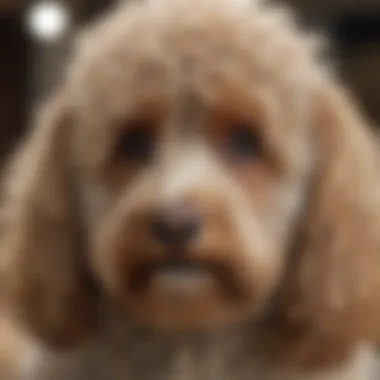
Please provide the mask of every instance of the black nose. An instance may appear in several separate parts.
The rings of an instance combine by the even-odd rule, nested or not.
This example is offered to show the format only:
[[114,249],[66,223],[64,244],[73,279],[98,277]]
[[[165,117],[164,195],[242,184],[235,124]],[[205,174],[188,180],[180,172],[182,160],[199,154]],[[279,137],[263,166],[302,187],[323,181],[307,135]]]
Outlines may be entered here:
[[180,204],[168,206],[158,211],[152,218],[152,231],[155,238],[159,243],[170,246],[181,246],[189,244],[196,238],[200,231],[201,227],[201,218],[196,209],[188,205]]

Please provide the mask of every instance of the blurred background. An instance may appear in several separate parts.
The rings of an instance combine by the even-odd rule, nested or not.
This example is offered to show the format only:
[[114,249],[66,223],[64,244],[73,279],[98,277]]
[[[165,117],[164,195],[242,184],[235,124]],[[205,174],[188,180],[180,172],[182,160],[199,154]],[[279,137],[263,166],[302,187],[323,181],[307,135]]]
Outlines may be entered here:
[[[46,96],[59,79],[70,50],[70,45],[78,30],[100,14],[118,0],[0,0],[0,168],[7,154],[28,126],[31,112],[37,103]],[[332,38],[336,54],[334,55],[340,73],[356,95],[375,125],[380,121],[380,0],[282,0],[292,3],[302,17],[305,24],[323,30]]]

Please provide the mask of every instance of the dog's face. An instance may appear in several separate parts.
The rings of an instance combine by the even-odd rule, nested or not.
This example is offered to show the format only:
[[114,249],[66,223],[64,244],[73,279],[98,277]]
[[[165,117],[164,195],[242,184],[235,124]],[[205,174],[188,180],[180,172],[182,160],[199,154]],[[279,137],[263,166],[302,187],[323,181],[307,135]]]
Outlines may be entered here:
[[[305,117],[305,89],[295,65],[290,65],[287,75],[277,72],[280,63],[274,55],[274,65],[259,61],[260,54],[248,58],[239,54],[242,47],[240,34],[246,30],[255,37],[255,29],[233,25],[230,36],[216,35],[206,22],[196,25],[186,24],[180,25],[167,23],[165,32],[142,30],[137,45],[122,41],[139,26],[145,28],[144,21],[131,27],[130,31],[86,62],[74,89],[87,101],[78,106],[76,124],[76,158],[80,164],[79,174],[83,186],[92,241],[91,258],[93,269],[111,294],[138,320],[172,328],[212,326],[256,315],[265,306],[279,281],[287,256],[289,235],[293,230],[303,202],[307,175],[311,164],[309,121]],[[222,26],[228,31],[227,18]]]
[[379,295],[380,235],[377,148],[372,142],[365,119],[340,85],[317,58],[317,48],[283,13],[256,0],[144,0],[124,5],[93,27],[80,44],[61,92],[47,105],[10,168],[1,215],[3,226],[1,250],[7,257],[6,283],[13,309],[32,332],[53,347],[71,347],[82,342],[95,329],[99,298],[110,298],[125,309],[126,324],[129,316],[142,323],[166,329],[201,329],[265,317],[266,306],[271,303],[271,316],[297,334],[316,341],[364,340],[377,329],[380,312]]

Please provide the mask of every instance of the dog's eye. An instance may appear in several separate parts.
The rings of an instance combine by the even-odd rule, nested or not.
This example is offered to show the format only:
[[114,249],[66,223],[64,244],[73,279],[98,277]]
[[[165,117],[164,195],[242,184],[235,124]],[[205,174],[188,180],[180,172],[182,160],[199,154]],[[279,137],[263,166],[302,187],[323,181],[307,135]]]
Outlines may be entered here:
[[118,145],[118,154],[124,158],[136,162],[144,162],[150,158],[153,153],[155,140],[154,136],[150,129],[144,124],[136,123],[133,125],[129,125],[127,130],[124,131],[120,138]]
[[255,158],[260,155],[262,150],[261,141],[258,135],[250,126],[243,124],[232,125],[226,140],[228,154],[233,158],[244,161],[245,160],[249,160]]

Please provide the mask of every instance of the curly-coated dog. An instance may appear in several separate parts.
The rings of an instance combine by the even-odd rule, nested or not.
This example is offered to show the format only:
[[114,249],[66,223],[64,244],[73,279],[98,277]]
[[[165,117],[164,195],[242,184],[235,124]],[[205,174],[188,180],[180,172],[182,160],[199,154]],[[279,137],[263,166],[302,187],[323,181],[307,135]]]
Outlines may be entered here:
[[256,0],[143,0],[120,5],[83,33],[61,88],[46,106],[9,166],[3,201],[1,251],[7,264],[7,303],[36,342],[20,365],[22,378],[38,380],[374,380],[374,341],[380,329],[380,200],[377,145],[362,114],[321,57],[320,45],[299,28],[285,10]]

